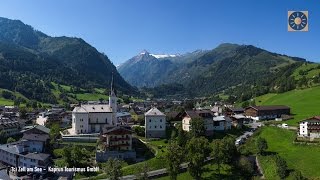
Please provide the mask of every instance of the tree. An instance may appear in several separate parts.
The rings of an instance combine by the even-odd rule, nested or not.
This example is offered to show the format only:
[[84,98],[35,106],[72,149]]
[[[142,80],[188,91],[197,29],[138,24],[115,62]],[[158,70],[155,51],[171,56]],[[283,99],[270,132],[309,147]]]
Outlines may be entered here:
[[184,147],[185,147],[185,146],[187,142],[187,136],[186,132],[182,129],[182,125],[180,123],[177,128],[178,130],[177,142],[179,146]]
[[254,98],[251,102],[250,100],[250,106],[256,106],[256,103]]
[[73,166],[72,151],[72,147],[70,146],[65,146],[63,149],[63,156],[64,160],[68,165],[69,166]]
[[227,136],[226,138],[225,136],[222,140],[223,144],[222,142],[225,152],[224,151],[225,155],[225,158],[223,162],[229,164],[231,164],[234,158],[237,156],[238,152],[234,142],[235,142],[235,139],[233,137]]
[[197,137],[204,136],[205,134],[205,130],[204,123],[203,119],[199,118],[194,118],[191,120],[190,133],[192,137]]
[[259,154],[261,154],[268,148],[267,141],[263,138],[259,137],[256,141],[256,146]]
[[148,180],[149,178],[148,174],[149,170],[149,167],[147,162],[145,162],[140,168],[139,166],[138,173],[136,175],[136,179],[139,180]]
[[7,139],[7,143],[12,143],[16,141],[14,138],[10,137]]
[[5,131],[1,130],[0,131],[0,144],[1,144],[5,143],[6,135]]
[[110,158],[107,162],[105,169],[104,168],[106,175],[107,173],[107,177],[111,180],[119,180],[122,175],[122,172],[121,167],[122,169],[121,161],[117,159]]
[[254,167],[253,163],[252,163],[245,157],[240,157],[240,158],[237,164],[238,168],[240,171],[242,175],[243,176],[247,178],[248,179],[252,177],[254,173]]
[[307,178],[303,177],[303,176],[301,172],[296,170],[292,172],[291,171],[289,178],[287,179],[298,180],[304,180]]
[[220,176],[220,170],[221,164],[225,161],[226,157],[224,146],[222,140],[218,139],[214,140],[213,139],[212,145],[211,158],[212,156],[213,160],[218,167],[218,173]]
[[50,132],[49,134],[51,141],[55,142],[58,137],[59,137],[60,133],[60,125],[57,123],[53,123],[50,128]]
[[24,108],[20,108],[20,114],[19,115],[21,119],[26,119],[27,117],[27,110]]
[[167,167],[168,173],[169,171],[170,179],[172,180],[176,180],[177,178],[177,176],[180,170],[180,165],[183,161],[184,153],[183,154],[183,149],[179,146],[177,141],[170,141],[170,142],[167,148],[168,151],[166,155]]
[[284,179],[286,177],[287,173],[287,166],[286,162],[283,158],[278,155],[276,155],[276,161],[277,169],[277,173],[281,179]]
[[188,167],[190,175],[195,179],[197,180],[201,178],[201,176],[204,171],[203,167],[205,164],[206,157],[210,154],[210,147],[207,145],[209,144],[207,139],[204,137],[198,137],[200,138],[193,137],[187,144],[186,148],[187,152],[187,160],[189,163]]
[[250,105],[249,101],[244,101],[246,102],[243,102],[241,106],[243,107],[241,108],[245,108],[249,106]]

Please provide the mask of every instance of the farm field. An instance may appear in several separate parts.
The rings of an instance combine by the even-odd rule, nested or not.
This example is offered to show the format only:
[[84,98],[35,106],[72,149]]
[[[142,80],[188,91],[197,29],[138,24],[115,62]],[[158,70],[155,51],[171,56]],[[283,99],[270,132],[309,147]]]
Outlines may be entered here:
[[294,119],[286,121],[289,125],[296,126],[298,125],[298,122],[306,118],[317,115],[320,115],[320,108],[319,110],[320,104],[320,87],[318,86],[319,87],[315,87],[299,90],[294,90],[287,92],[279,94],[268,94],[260,96],[255,99],[257,105],[286,105],[290,107],[291,109],[291,113],[294,114]]
[[[277,154],[285,159],[290,170],[299,170],[305,177],[309,178],[313,178],[320,177],[320,163],[320,147],[313,145],[301,145],[293,144],[293,140],[294,140],[296,136],[296,132],[285,129],[274,127],[264,127],[258,136],[252,137],[255,138],[249,141],[244,145],[254,153],[255,146],[254,139],[259,136],[265,138],[268,144],[268,154]],[[260,156],[259,159],[261,161],[261,165],[265,173],[266,179],[276,179],[280,178],[276,174],[276,170],[269,164],[275,164],[272,155],[268,155],[264,156]]]

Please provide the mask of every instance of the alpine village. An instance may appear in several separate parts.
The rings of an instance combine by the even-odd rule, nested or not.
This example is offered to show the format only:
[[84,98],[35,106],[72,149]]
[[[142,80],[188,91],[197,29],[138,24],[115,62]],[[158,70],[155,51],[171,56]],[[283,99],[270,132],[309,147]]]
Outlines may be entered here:
[[154,54],[144,50],[122,64],[115,66],[109,59],[107,55],[99,52],[81,38],[69,37],[51,37],[18,20],[0,18],[0,179],[155,179],[295,179],[295,180],[320,178],[320,65],[302,58],[275,53],[250,45],[243,45],[224,43],[210,50],[197,50],[183,54]]

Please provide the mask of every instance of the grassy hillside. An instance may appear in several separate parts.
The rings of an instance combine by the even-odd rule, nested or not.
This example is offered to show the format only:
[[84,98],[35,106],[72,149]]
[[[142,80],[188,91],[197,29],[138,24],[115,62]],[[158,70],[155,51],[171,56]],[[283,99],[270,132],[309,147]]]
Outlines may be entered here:
[[320,65],[315,63],[304,63],[293,72],[292,76],[297,80],[301,79],[304,75],[308,79],[312,78],[318,75],[319,75],[320,71]]
[[291,113],[295,115],[293,120],[286,121],[291,125],[297,125],[297,122],[306,118],[317,115],[320,115],[320,87],[318,86],[319,87],[315,87],[299,90],[294,90],[287,92],[279,94],[268,94],[261,96],[260,96],[255,99],[257,105],[286,105],[290,107],[291,107]]
[[[277,153],[286,160],[288,165],[289,169],[293,169],[298,170],[305,176],[309,178],[313,178],[320,177],[320,163],[319,165],[320,159],[320,146],[296,145],[292,143],[296,135],[295,131],[290,131],[285,129],[281,129],[276,127],[265,127],[261,132],[260,136],[266,139],[268,144],[268,151]],[[275,170],[269,167],[273,161],[269,156],[265,156],[261,158],[263,162],[261,163],[263,167],[262,168],[266,170],[266,179],[278,179],[277,175],[275,174]]]
[[[52,82],[52,87],[51,91],[57,100],[59,104],[63,105],[66,102],[71,103],[75,103],[79,101],[84,101],[97,100],[101,99],[108,100],[108,96],[104,94],[104,89],[100,88],[96,88],[95,87],[94,92],[90,93],[81,92],[77,93],[73,93],[71,90],[71,86],[63,85]],[[26,100],[26,102],[30,100],[18,92],[14,92],[6,89],[1,89],[0,87],[0,105],[13,105],[15,100],[11,99],[6,99],[1,96],[2,92],[5,91],[11,92],[15,97],[20,97]],[[67,96],[65,98],[61,95],[64,94]],[[80,91],[85,91],[82,89],[80,89]],[[24,106],[24,103],[20,105]],[[45,104],[47,103],[43,103],[41,104]]]
[[24,96],[18,92],[14,92],[6,89],[1,89],[0,87],[0,105],[12,105],[14,104],[14,100],[10,99],[6,99],[1,96],[3,91],[7,91],[11,93],[16,97],[19,98],[19,97],[26,100],[27,101],[28,99]]

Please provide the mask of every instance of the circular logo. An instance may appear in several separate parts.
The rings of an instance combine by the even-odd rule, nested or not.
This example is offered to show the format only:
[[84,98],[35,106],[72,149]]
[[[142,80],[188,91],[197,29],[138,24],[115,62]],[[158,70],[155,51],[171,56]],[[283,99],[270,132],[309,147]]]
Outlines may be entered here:
[[308,20],[306,15],[302,12],[293,12],[289,17],[289,26],[294,30],[302,30],[307,26]]

